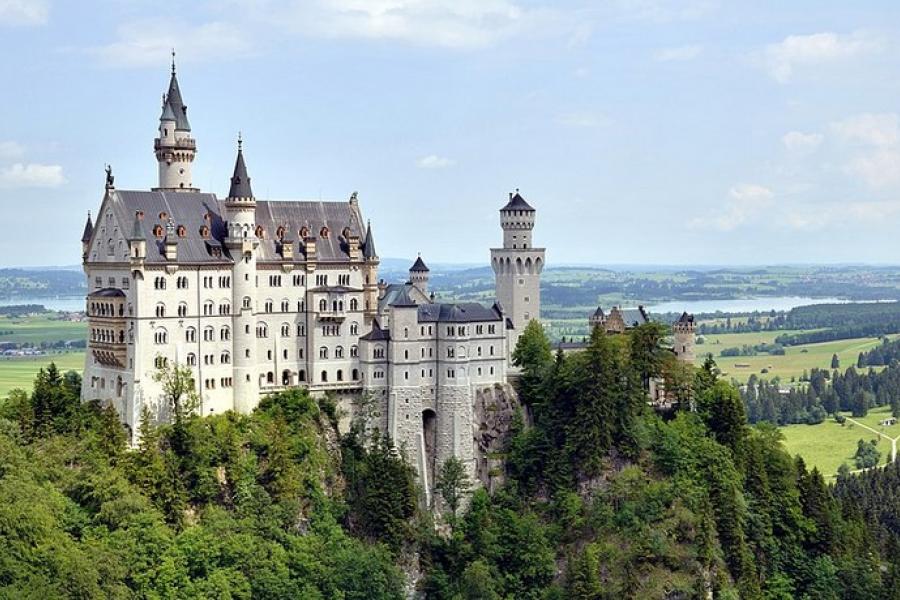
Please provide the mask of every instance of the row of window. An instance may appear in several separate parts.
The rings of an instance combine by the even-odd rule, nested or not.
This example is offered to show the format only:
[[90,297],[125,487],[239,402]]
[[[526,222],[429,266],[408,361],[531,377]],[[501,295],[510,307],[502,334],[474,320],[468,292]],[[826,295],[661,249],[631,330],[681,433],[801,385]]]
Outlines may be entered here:
[[120,317],[124,315],[124,304],[119,303],[118,305],[108,302],[98,302],[92,301],[89,305],[89,315],[92,316],[109,317],[118,316]]
[[[126,277],[121,278],[121,289],[129,289],[130,285],[130,279]],[[94,282],[96,288],[103,288],[103,278],[100,276],[96,276]],[[109,277],[107,287],[114,288],[116,287],[116,277]]]
[[[446,331],[448,336],[463,336],[467,335],[467,328],[464,326],[447,326]],[[420,335],[424,337],[433,335],[433,328],[430,324],[428,327],[424,326],[420,326]],[[475,331],[476,335],[484,335],[484,325],[475,325]],[[488,335],[496,334],[496,324],[489,324],[487,328]],[[404,338],[409,338],[409,328],[404,328],[403,333]]]
[[101,343],[124,343],[125,333],[124,331],[116,331],[108,329],[91,328],[91,341]]
[[[220,387],[224,388],[228,388],[232,387],[233,383],[233,379],[230,377],[223,377],[219,379]],[[204,379],[204,388],[208,390],[212,389],[216,389],[216,378]]]

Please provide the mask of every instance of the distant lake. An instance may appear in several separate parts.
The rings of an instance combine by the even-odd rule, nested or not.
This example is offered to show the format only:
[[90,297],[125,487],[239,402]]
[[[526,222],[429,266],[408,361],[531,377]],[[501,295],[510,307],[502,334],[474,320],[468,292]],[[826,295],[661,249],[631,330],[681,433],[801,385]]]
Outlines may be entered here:
[[673,301],[647,306],[647,310],[652,313],[679,313],[685,311],[692,314],[723,312],[737,313],[742,312],[767,312],[772,310],[781,311],[787,311],[795,307],[816,304],[848,303],[850,300],[834,298],[819,298],[786,296],[784,297],[761,297],[741,299],[702,300],[682,301]]
[[85,295],[77,295],[75,296],[50,296],[44,297],[40,296],[30,297],[19,296],[11,297],[0,297],[0,306],[36,304],[42,305],[49,310],[63,311],[67,312],[84,311],[85,307]]

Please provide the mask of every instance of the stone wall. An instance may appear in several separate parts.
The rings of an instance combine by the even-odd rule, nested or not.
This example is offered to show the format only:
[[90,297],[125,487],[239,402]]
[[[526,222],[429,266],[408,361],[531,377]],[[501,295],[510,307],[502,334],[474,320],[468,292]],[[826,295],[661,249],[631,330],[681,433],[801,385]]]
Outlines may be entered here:
[[505,482],[505,452],[510,436],[510,427],[516,412],[521,406],[513,385],[508,384],[497,384],[476,390],[474,407],[475,431],[476,482],[493,492]]

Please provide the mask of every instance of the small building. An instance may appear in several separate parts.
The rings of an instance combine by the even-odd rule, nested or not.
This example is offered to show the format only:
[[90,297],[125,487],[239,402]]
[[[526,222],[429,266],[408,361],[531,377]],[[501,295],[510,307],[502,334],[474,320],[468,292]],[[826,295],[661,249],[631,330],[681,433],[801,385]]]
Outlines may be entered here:
[[897,422],[897,418],[892,416],[893,417],[886,418],[881,420],[879,424],[882,426],[891,426],[896,424]]

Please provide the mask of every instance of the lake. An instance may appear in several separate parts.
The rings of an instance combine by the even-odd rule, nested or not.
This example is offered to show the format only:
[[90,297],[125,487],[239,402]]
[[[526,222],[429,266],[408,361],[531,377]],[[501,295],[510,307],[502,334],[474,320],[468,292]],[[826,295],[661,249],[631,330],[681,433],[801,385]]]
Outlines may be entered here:
[[30,304],[39,304],[50,310],[70,312],[85,310],[85,295],[78,295],[76,296],[47,296],[23,297],[19,296],[11,297],[0,297],[0,306],[4,306]]
[[848,303],[849,300],[834,298],[818,298],[791,296],[783,297],[760,297],[740,299],[699,300],[683,301],[672,301],[646,306],[647,311],[654,313],[679,313],[685,311],[692,314],[713,313],[718,311],[735,313],[756,311],[767,312],[772,310],[781,311],[787,311],[795,307],[815,304]]

